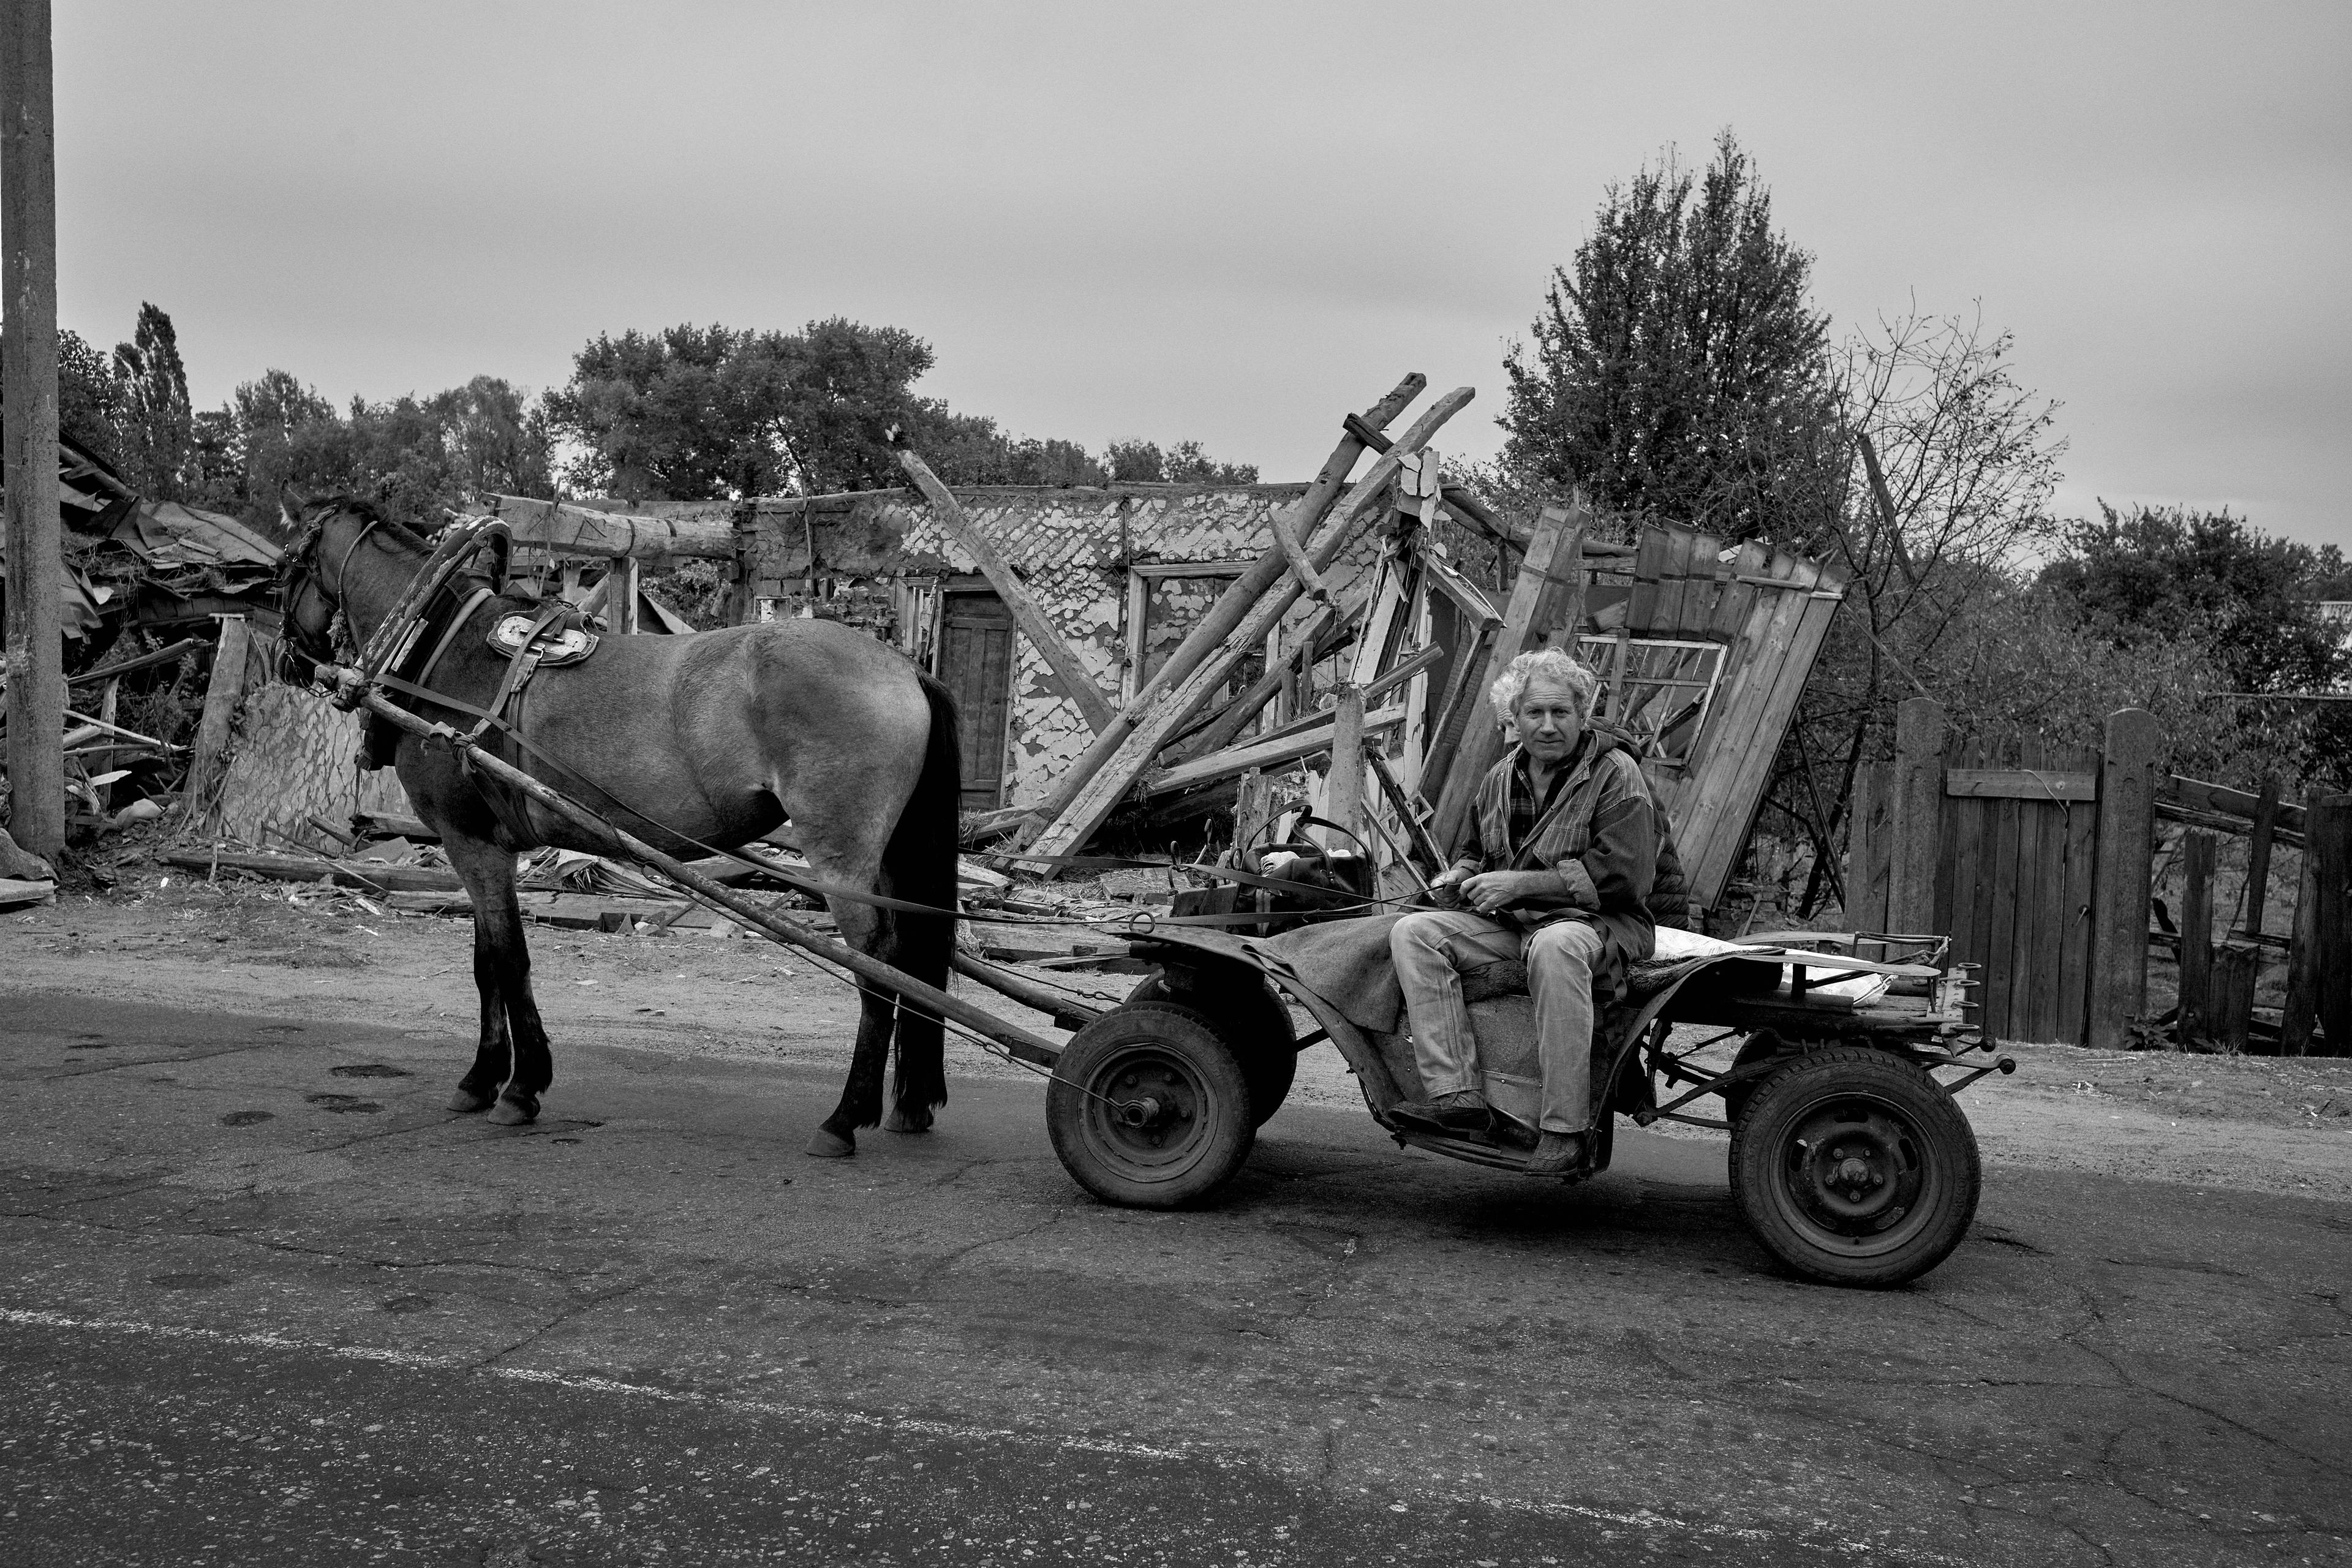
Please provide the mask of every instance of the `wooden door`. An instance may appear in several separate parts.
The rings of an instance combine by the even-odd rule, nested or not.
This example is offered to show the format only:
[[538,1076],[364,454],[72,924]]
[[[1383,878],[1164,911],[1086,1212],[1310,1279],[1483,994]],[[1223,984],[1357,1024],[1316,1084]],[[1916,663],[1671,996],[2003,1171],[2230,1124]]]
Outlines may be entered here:
[[1014,657],[1014,627],[1009,610],[994,593],[957,593],[946,595],[935,663],[935,674],[952,692],[958,706],[962,768],[961,808],[969,811],[994,809],[1003,804],[1005,752]]
[[2096,752],[2049,746],[2030,735],[2020,740],[1969,742],[1948,752],[1937,900],[1939,928],[1951,933],[1955,961],[1978,964],[1984,1024],[2000,1039],[2080,1044],[2085,1037],[2091,928],[2090,900],[2096,837]]

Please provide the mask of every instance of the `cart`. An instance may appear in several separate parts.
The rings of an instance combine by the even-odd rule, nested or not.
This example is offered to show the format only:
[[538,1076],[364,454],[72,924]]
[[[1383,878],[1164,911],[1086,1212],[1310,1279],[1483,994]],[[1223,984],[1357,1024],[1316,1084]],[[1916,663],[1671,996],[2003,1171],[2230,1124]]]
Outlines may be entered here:
[[[1645,1126],[1663,1119],[1730,1131],[1730,1184],[1744,1221],[1770,1253],[1802,1277],[1845,1286],[1886,1287],[1911,1280],[1940,1263],[1965,1236],[1979,1197],[1979,1163],[1974,1134],[1953,1096],[1985,1073],[2015,1069],[1969,1018],[1970,966],[1951,966],[1943,938],[1786,932],[1688,958],[1636,964],[1625,991],[1596,1021],[1593,1136],[1586,1176],[1607,1169],[1618,1116]],[[1164,1209],[1209,1202],[1235,1174],[1292,1084],[1297,1050],[1328,1037],[1357,1078],[1370,1114],[1402,1144],[1507,1171],[1524,1168],[1528,1152],[1503,1139],[1441,1136],[1393,1120],[1389,1112],[1421,1090],[1408,1038],[1352,1024],[1340,999],[1316,994],[1276,942],[1213,929],[1159,927],[1133,952],[1155,966],[1123,1005],[1085,1025],[1062,1051],[1048,1098],[1049,1128],[1057,1156],[1083,1187],[1111,1204]],[[1488,1089],[1535,1080],[1533,1013],[1521,965],[1503,962],[1463,976]],[[1702,1065],[1698,1053],[1738,1038],[1730,1064]],[[1704,1026],[1709,1037],[1692,1043],[1675,1026]],[[1859,957],[1854,950],[1874,944],[1896,961]],[[1303,1036],[1293,1022],[1292,1004],[1314,1021]],[[1712,1096],[1719,1117],[1685,1109]]]

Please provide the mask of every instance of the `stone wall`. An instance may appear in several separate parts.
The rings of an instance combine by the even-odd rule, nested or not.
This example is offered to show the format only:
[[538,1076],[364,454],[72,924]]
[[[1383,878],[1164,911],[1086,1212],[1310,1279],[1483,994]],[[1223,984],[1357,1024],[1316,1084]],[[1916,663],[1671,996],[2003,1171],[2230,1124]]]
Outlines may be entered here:
[[411,806],[390,768],[362,773],[355,765],[361,730],[360,715],[340,711],[308,689],[271,682],[248,691],[239,710],[229,762],[209,831],[257,846],[283,849],[285,843],[268,831],[274,826],[315,842],[319,837],[305,821],[313,813],[341,827],[352,811],[411,814]]

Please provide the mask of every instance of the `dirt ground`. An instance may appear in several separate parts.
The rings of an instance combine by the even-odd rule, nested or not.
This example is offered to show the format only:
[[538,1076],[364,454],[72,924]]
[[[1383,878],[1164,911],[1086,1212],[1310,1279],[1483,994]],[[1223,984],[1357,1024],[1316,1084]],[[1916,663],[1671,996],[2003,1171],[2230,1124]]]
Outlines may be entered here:
[[[450,1080],[462,1073],[475,1020],[468,921],[398,914],[358,897],[322,889],[126,867],[110,894],[65,894],[58,904],[0,915],[0,989],[47,990],[408,1027],[451,1036]],[[1988,1076],[1961,1095],[1989,1163],[2352,1202],[2352,1059],[2238,1058],[2023,1045],[2003,1047],[2019,1064],[2014,1076]],[[856,1015],[855,994],[798,953],[753,939],[691,934],[614,935],[541,927],[532,933],[537,993],[557,1051],[552,1107],[562,1104],[566,1040],[638,1046],[690,1054],[804,1062],[842,1062]],[[1361,1102],[1337,1052],[1320,1046],[1303,1055],[1297,1097],[1342,1107]],[[950,1074],[1034,1079],[1031,1071],[959,1040],[950,1044]],[[1080,994],[1113,1001],[1134,983],[1125,975],[1056,976]],[[956,990],[1056,1038],[1042,1017],[959,979]],[[1720,1141],[1721,1132],[1661,1124],[1659,1131]]]

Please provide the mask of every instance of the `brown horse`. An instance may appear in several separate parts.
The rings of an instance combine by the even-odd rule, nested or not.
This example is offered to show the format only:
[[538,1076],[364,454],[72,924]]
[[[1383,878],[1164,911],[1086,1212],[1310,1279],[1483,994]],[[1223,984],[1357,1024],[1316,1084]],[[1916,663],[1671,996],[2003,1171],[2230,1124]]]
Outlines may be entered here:
[[[687,858],[751,841],[789,821],[818,881],[942,909],[954,908],[960,769],[955,713],[948,690],[892,648],[836,622],[798,618],[680,636],[606,637],[583,664],[538,670],[505,716],[529,746],[491,731],[499,754],[666,852]],[[472,896],[480,1025],[478,1054],[449,1104],[506,1124],[531,1121],[553,1077],[548,1042],[533,997],[514,876],[517,853],[541,845],[604,851],[555,814],[467,770],[454,747],[402,733],[392,759],[404,787]],[[281,596],[288,641],[317,662],[343,663],[375,633],[430,552],[429,542],[360,501],[337,497],[308,508],[306,530],[282,568]],[[882,1121],[884,1063],[897,1037],[891,1131],[925,1131],[946,1098],[940,1021],[868,988],[842,1100],[808,1145],[812,1155],[854,1154],[856,1130]],[[443,627],[478,586],[499,590],[502,565],[464,571],[426,606],[426,643],[444,647],[425,682],[434,692],[482,710],[499,694],[509,660],[485,642],[498,618],[540,608],[519,595],[482,598],[446,638]],[[946,986],[954,921],[827,897],[844,940],[931,984]],[[421,716],[467,730],[474,715],[419,700]]]

